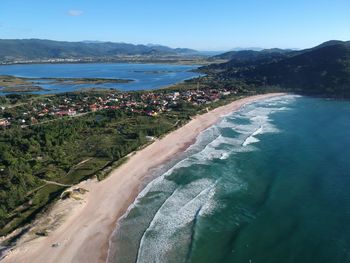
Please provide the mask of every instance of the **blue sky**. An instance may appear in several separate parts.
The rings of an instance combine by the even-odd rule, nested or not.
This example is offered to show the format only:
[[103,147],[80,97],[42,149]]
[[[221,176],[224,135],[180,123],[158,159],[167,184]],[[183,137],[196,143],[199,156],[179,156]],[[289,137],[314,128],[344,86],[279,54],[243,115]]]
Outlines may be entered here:
[[310,47],[331,39],[350,40],[350,0],[186,0],[54,0],[0,0],[0,38],[39,38],[70,41],[93,40],[134,43],[139,44],[156,43],[176,47],[187,47],[202,50],[227,50],[236,47],[264,47],[301,48]]

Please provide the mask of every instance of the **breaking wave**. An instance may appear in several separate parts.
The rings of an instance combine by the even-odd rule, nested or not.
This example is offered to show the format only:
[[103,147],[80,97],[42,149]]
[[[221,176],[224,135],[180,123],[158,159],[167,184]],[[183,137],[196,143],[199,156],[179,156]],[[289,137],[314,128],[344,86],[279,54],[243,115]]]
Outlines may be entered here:
[[[235,177],[233,170],[226,174],[219,174],[210,172],[210,167],[223,164],[234,155],[244,152],[256,151],[259,147],[258,143],[263,135],[281,132],[275,126],[271,118],[273,113],[289,110],[288,106],[297,96],[288,96],[274,98],[246,105],[240,110],[224,117],[215,125],[202,132],[198,137],[195,143],[184,152],[182,159],[170,167],[158,177],[148,184],[140,194],[119,223],[119,231],[134,237],[134,251],[129,252],[133,256],[117,258],[117,262],[160,262],[165,263],[178,262],[185,262],[190,252],[196,229],[201,223],[201,219],[213,214],[221,206],[216,200],[217,189],[224,176],[229,177],[229,184],[220,187],[234,191],[245,190],[245,183]],[[137,217],[133,214],[142,214]]]

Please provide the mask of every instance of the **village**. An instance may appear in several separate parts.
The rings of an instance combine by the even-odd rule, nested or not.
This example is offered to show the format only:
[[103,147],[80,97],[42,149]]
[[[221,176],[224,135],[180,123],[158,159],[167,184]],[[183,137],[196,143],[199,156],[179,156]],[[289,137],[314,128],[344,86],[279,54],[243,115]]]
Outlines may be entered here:
[[179,103],[188,103],[194,106],[209,104],[217,101],[232,94],[233,96],[237,91],[225,89],[212,89],[208,88],[206,89],[182,90],[178,91],[160,90],[152,92],[120,92],[112,90],[96,94],[88,92],[58,94],[54,96],[44,96],[25,105],[19,105],[15,107],[8,107],[0,105],[0,128],[7,128],[13,126],[18,126],[24,128],[28,126],[52,121],[59,118],[66,117],[78,117],[89,113],[107,109],[114,110],[120,110],[142,114],[154,117],[163,112],[170,111],[177,107]]

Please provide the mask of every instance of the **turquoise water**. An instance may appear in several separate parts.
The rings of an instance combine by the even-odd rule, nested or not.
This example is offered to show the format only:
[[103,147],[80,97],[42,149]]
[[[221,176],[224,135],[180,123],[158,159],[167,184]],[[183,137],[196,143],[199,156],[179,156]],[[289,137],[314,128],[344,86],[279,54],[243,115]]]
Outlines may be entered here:
[[190,71],[199,67],[195,65],[154,64],[137,64],[119,63],[97,64],[89,63],[87,64],[33,64],[0,66],[0,75],[10,75],[22,77],[40,78],[44,77],[81,78],[106,78],[129,79],[135,80],[132,82],[123,84],[117,83],[111,83],[95,85],[62,85],[57,84],[47,85],[39,85],[49,90],[48,91],[34,92],[33,93],[47,94],[54,93],[69,92],[78,90],[82,88],[110,88],[124,90],[145,90],[161,88],[167,86],[196,77],[200,74]]
[[198,138],[196,143],[177,159],[158,170],[159,176],[146,187],[121,221],[112,238],[109,261],[122,263],[137,262],[181,263],[186,262],[211,263],[257,262],[261,263],[288,262],[308,263],[313,262],[350,262],[350,102],[329,100],[292,96],[285,96],[248,105],[238,112],[225,117],[217,124],[203,132]]

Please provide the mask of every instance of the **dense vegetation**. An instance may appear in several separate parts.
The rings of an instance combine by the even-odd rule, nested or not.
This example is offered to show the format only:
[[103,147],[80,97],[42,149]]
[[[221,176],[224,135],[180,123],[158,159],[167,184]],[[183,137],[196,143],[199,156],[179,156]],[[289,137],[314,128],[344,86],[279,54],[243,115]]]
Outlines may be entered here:
[[261,62],[273,59],[277,59],[284,58],[288,56],[294,52],[291,50],[279,49],[275,48],[277,49],[265,49],[260,51],[252,50],[231,51],[212,57],[215,59],[225,59],[230,61],[231,62],[224,65],[240,65],[242,66],[248,63],[255,62],[253,63]]
[[[152,117],[130,111],[110,109],[102,110],[74,118],[65,117],[41,124],[23,127],[16,125],[0,130],[0,235],[5,234],[32,218],[36,213],[61,194],[64,189],[70,185],[75,184],[94,175],[101,179],[105,176],[104,169],[119,163],[131,152],[148,143],[148,136],[158,137],[184,124],[189,118],[208,106],[194,106],[189,103],[184,102],[176,105],[172,111],[165,112],[156,117]],[[0,99],[1,105],[18,105],[15,109],[10,107],[11,111],[32,105],[34,101],[41,100],[46,96],[16,95],[9,95]],[[64,95],[49,96],[51,101],[59,102]],[[208,107],[214,107],[226,102],[224,100],[213,104]],[[72,99],[82,95],[76,94],[66,94]],[[100,94],[88,96],[99,98]],[[136,93],[136,97],[143,93]],[[193,84],[188,82],[187,87]]]
[[238,58],[235,57],[227,63],[208,66],[201,69],[208,74],[212,74],[218,80],[223,80],[227,81],[238,80],[242,81],[248,85],[253,85],[256,89],[265,90],[269,89],[278,90],[285,90],[304,94],[337,97],[350,97],[350,42],[330,41],[311,49],[298,51],[270,53],[263,52],[259,55],[255,54],[247,54],[245,58],[242,53]]

